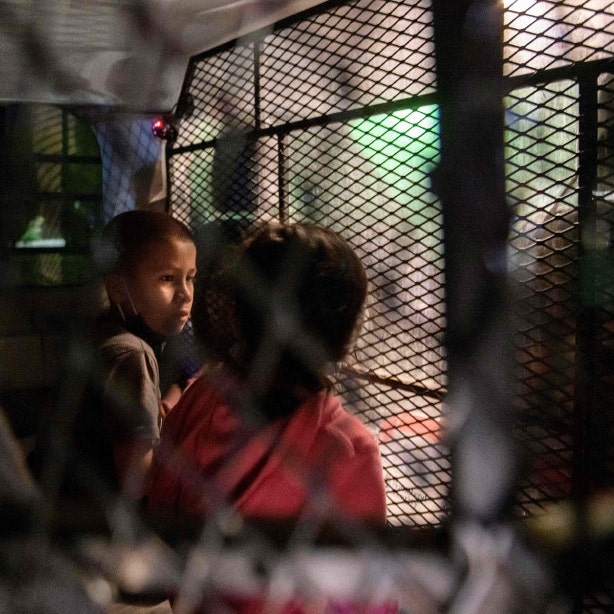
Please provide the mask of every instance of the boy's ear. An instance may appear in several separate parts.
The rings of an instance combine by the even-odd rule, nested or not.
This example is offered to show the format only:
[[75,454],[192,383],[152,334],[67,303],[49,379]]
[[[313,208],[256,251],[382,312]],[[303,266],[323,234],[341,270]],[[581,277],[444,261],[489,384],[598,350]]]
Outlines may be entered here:
[[110,274],[105,277],[104,283],[107,294],[111,303],[122,305],[126,300],[126,283],[122,276],[118,274]]

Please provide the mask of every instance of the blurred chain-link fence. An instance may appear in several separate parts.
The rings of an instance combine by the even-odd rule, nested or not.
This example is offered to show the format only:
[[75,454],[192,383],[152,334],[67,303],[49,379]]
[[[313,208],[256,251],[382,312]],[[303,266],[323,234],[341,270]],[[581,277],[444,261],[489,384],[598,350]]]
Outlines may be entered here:
[[[447,365],[445,351],[446,295],[442,204],[433,186],[433,174],[440,163],[440,94],[438,90],[433,6],[430,1],[357,0],[330,2],[191,58],[180,99],[172,115],[178,135],[166,145],[169,210],[193,228],[205,251],[265,220],[308,221],[330,226],[350,242],[367,267],[371,288],[368,316],[354,352],[335,374],[335,384],[349,409],[362,418],[379,441],[386,479],[389,523],[395,527],[440,528],[450,520],[453,467],[446,432]],[[516,361],[514,401],[518,413],[514,431],[526,467],[513,496],[514,516],[528,520],[546,513],[551,503],[571,501],[578,506],[594,493],[614,487],[614,384],[614,275],[612,239],[614,187],[614,8],[606,0],[504,1],[503,34],[505,192],[512,219],[507,249]],[[70,199],[51,206],[54,220],[64,209],[74,213],[74,201],[91,216],[99,199],[98,217],[88,228],[152,195],[139,195],[139,186],[148,186],[150,166],[160,162],[161,144],[150,136],[148,119],[137,120],[105,106],[103,121],[96,120],[91,109],[78,109],[98,138],[100,157],[88,150],[71,149],[72,119],[63,112],[55,145],[38,132],[37,180],[53,195],[61,176]],[[408,576],[398,575],[394,564],[388,569],[390,582],[405,585],[413,611],[441,611],[454,589],[454,579],[412,557],[399,563]],[[577,596],[577,611],[600,612],[612,607],[613,595],[607,591]],[[70,164],[75,161],[102,170],[102,177],[70,184]],[[509,555],[505,533],[492,541],[492,561]],[[479,534],[462,535],[467,544],[479,539]],[[386,579],[361,568],[356,574]],[[57,228],[51,224],[48,238],[55,238]]]

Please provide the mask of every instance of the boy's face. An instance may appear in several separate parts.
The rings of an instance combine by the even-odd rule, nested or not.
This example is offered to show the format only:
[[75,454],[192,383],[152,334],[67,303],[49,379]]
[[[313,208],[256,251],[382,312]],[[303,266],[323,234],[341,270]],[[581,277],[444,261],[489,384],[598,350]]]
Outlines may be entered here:
[[[132,305],[137,314],[141,315],[151,330],[166,337],[179,333],[187,322],[191,309],[194,291],[194,280],[196,272],[196,247],[191,241],[172,240],[152,245],[144,254],[138,265],[128,272],[126,281]],[[132,308],[127,311],[132,314]]]

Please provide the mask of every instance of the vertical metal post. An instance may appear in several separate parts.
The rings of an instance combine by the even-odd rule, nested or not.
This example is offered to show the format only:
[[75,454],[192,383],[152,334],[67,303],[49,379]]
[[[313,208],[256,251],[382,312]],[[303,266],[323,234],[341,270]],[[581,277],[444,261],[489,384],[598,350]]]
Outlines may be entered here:
[[254,91],[254,128],[259,131],[261,127],[261,99],[260,76],[260,67],[261,45],[262,39],[258,38],[253,41],[253,69]]
[[434,13],[437,83],[440,105],[441,163],[434,176],[434,187],[442,202],[444,235],[448,384],[447,410],[449,440],[452,457],[452,515],[487,523],[498,520],[506,513],[516,477],[517,455],[513,435],[514,421],[512,395],[513,345],[511,336],[506,255],[510,216],[505,197],[502,50],[503,10],[498,0],[433,0]]
[[278,193],[279,197],[278,206],[279,221],[283,223],[286,221],[287,215],[287,197],[286,193],[287,165],[285,146],[285,133],[279,134],[277,139],[278,147]]
[[597,354],[596,340],[596,308],[597,299],[596,274],[596,252],[594,248],[597,220],[596,204],[593,195],[597,180],[598,85],[596,75],[589,75],[579,80],[579,156],[578,173],[579,181],[578,204],[578,221],[580,236],[580,251],[579,290],[581,298],[578,311],[576,330],[576,376],[574,414],[574,449],[572,493],[577,502],[582,502],[587,496],[594,482],[593,478],[598,471],[599,460],[595,465],[592,456],[595,451],[590,445],[591,421],[594,417],[596,405],[594,378],[596,373],[595,358]]

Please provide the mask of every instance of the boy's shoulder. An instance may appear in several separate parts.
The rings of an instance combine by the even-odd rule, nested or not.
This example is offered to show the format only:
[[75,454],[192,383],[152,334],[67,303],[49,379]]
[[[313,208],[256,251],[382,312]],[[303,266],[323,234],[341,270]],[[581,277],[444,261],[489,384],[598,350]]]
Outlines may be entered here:
[[155,353],[153,349],[145,340],[122,327],[122,326],[112,321],[101,319],[96,324],[94,336],[96,345],[103,356],[109,357],[135,353],[142,354],[155,358]]

